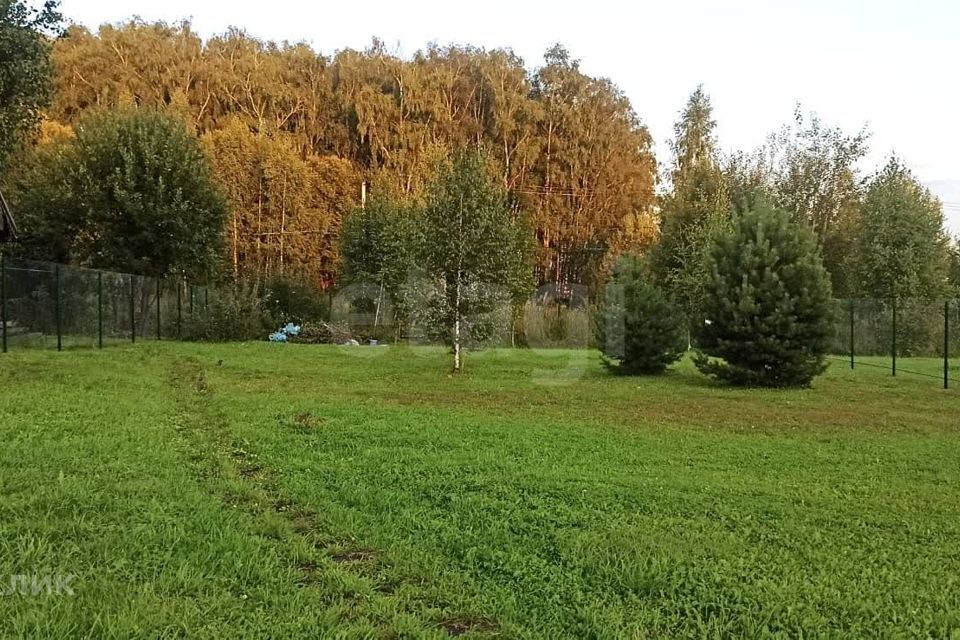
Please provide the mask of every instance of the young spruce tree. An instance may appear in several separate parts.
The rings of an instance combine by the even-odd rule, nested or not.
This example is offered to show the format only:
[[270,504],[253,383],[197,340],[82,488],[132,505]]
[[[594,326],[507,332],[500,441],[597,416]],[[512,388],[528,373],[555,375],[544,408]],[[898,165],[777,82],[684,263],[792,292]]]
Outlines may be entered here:
[[734,230],[716,240],[708,259],[709,275],[703,302],[706,321],[698,328],[696,366],[705,374],[739,385],[777,387],[806,386],[826,368],[825,355],[831,333],[831,285],[819,252],[816,237],[808,227],[791,221],[788,213],[763,204],[759,204],[735,220]]
[[622,259],[605,291],[603,303],[597,322],[597,336],[604,364],[614,372],[627,375],[660,374],[680,358],[686,349],[686,335],[683,314],[658,288],[651,284],[649,275],[641,262],[631,256]]

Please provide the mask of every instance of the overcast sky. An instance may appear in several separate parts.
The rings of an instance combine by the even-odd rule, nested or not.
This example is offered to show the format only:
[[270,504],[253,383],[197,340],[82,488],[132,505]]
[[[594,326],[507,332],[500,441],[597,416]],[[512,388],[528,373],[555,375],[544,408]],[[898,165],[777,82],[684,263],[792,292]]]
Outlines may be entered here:
[[873,134],[868,170],[895,151],[942,197],[952,230],[960,234],[960,89],[956,68],[960,60],[960,2],[953,0],[752,0],[564,1],[485,0],[474,4],[435,0],[339,2],[284,0],[250,2],[211,0],[61,0],[66,18],[92,27],[138,15],[146,20],[191,18],[195,29],[205,37],[234,25],[267,40],[305,40],[327,55],[345,47],[364,48],[375,35],[401,54],[409,55],[430,41],[513,48],[531,68],[539,64],[548,45],[561,41],[581,62],[585,73],[609,77],[626,93],[655,138],[659,157],[665,161],[672,123],[691,90],[701,82],[712,97],[722,148],[755,148],[772,131],[789,120],[797,101],[823,118],[852,132],[866,125]]

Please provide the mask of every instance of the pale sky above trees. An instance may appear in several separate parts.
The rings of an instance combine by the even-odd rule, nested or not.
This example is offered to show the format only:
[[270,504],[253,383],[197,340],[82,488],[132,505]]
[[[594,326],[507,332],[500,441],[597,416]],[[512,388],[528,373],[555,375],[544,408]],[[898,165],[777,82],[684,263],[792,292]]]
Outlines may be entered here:
[[435,0],[402,3],[385,0],[369,0],[361,4],[290,0],[270,4],[221,0],[63,0],[62,11],[68,19],[93,27],[137,15],[146,20],[192,18],[194,28],[205,37],[235,25],[262,39],[306,41],[327,55],[341,48],[364,48],[375,35],[406,56],[430,42],[473,44],[486,47],[511,47],[532,67],[540,64],[544,52],[554,41],[563,43],[588,74],[609,77],[624,90],[653,135],[660,160],[668,161],[672,125],[691,90],[701,82],[712,98],[721,149],[752,148],[762,143],[767,135],[790,120],[797,101],[827,122],[854,132],[866,123],[873,134],[866,169],[883,166],[885,157],[895,151],[943,200],[952,232],[960,233],[960,131],[955,115],[960,99],[960,84],[952,79],[951,63],[960,60],[960,5],[950,0],[811,0],[803,3],[756,0],[625,2],[599,0],[510,2],[502,0],[466,5]]

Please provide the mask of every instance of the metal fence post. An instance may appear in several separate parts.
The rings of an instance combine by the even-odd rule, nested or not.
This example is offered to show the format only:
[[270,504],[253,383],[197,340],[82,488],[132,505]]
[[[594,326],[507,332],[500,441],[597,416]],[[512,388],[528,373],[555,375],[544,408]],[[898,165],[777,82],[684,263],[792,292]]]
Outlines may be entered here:
[[161,285],[161,280],[158,276],[156,280],[156,335],[158,341],[162,339],[161,332]]
[[2,353],[7,353],[8,348],[7,333],[7,312],[6,289],[5,285],[6,281],[6,267],[4,254],[0,250],[0,333],[2,333]]
[[182,303],[181,296],[182,284],[183,284],[182,280],[178,279],[177,282],[177,315],[176,334],[178,341],[181,337],[182,313]]
[[103,273],[98,270],[98,348],[103,349]]
[[944,347],[943,378],[944,390],[949,389],[949,323],[950,301],[945,299],[944,306]]
[[131,342],[135,343],[136,336],[135,315],[135,284],[134,275],[130,274],[129,300],[130,318],[131,338]]
[[853,298],[851,298],[849,304],[849,335],[850,357],[850,368],[855,369],[855,339],[854,335],[855,327],[855,302]]
[[892,374],[895,378],[897,371],[897,300],[894,296],[892,303],[892,342],[891,346],[892,362]]
[[55,283],[55,294],[54,298],[57,341],[57,351],[62,351],[62,320],[61,297],[61,284],[60,265],[56,264],[54,269]]

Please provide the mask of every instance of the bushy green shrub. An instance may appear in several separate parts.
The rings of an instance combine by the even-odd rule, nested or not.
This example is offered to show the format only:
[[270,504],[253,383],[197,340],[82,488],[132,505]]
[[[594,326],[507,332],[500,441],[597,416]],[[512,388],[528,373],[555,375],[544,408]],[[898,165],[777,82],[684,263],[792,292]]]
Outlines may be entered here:
[[265,310],[269,315],[273,325],[281,326],[290,323],[300,324],[323,319],[328,314],[327,306],[323,299],[323,295],[307,282],[283,277],[276,277],[268,280],[264,288],[263,305]]
[[232,287],[226,286],[219,290],[212,296],[207,310],[188,323],[188,334],[191,339],[206,341],[231,341],[264,340],[270,331],[276,329],[263,307],[263,297],[258,287],[253,284],[239,284]]
[[21,216],[24,248],[41,257],[102,269],[162,278],[183,272],[193,279],[215,276],[221,265],[226,205],[197,139],[181,120],[166,112],[145,108],[123,108],[95,112],[79,121],[74,138],[56,144],[51,150],[38,152],[28,163],[34,167],[22,173],[10,193],[12,204]]
[[685,332],[683,328],[682,314],[662,292],[652,284],[642,264],[636,259],[628,258],[621,261],[605,291],[604,300],[599,312],[597,325],[598,343],[606,366],[617,373],[631,375],[663,373],[669,365],[681,358],[686,348]]
[[806,386],[826,368],[825,357],[833,331],[830,279],[823,265],[813,230],[791,221],[787,213],[763,204],[737,217],[732,231],[716,240],[708,258],[709,276],[703,302],[704,320],[697,330],[697,355],[694,363],[704,374],[739,385],[779,387]]

